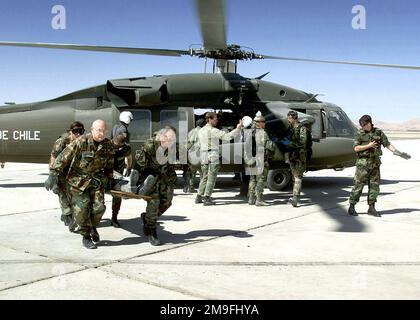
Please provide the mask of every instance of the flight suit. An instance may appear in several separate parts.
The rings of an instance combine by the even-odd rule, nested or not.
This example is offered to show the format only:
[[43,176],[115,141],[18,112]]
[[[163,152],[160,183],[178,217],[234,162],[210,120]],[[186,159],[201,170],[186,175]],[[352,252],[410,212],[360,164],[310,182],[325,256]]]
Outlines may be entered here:
[[253,139],[255,136],[256,155],[248,154],[251,148],[245,148],[245,163],[246,173],[250,172],[250,178],[248,192],[250,204],[254,204],[256,200],[261,201],[268,174],[269,166],[268,160],[274,156],[274,145],[273,143],[264,129],[255,129],[254,127],[251,137],[247,137],[247,139]]
[[91,134],[89,134],[74,141],[66,147],[56,160],[52,168],[57,174],[62,173],[66,167],[71,166],[66,178],[70,187],[72,199],[71,202],[76,222],[79,226],[80,233],[84,236],[89,236],[92,229],[98,225],[106,209],[104,201],[104,195],[105,189],[109,182],[113,178],[114,156],[114,149],[110,140],[106,138],[101,142],[95,142]]
[[294,183],[293,188],[293,197],[299,197],[301,191],[303,175],[306,170],[306,150],[307,128],[298,122],[294,126],[289,127],[290,133],[290,142],[288,146],[289,154],[289,158],[291,171],[293,178]]
[[[188,191],[190,192],[194,190],[194,184],[197,171],[194,164],[190,161],[184,168],[184,178],[185,182],[184,191]],[[198,133],[202,127],[198,126],[198,127],[192,129],[188,134],[188,140],[187,149],[190,154],[195,157],[199,158],[199,152]],[[199,170],[200,178],[200,182],[202,176],[201,169]]]
[[213,191],[216,181],[218,172],[220,168],[219,153],[219,144],[220,140],[229,141],[241,133],[240,129],[235,129],[228,133],[214,127],[208,123],[198,132],[201,157],[201,166],[202,178],[200,182],[198,194],[201,197],[210,197]]
[[164,164],[160,164],[156,156],[161,143],[152,138],[146,141],[144,145],[141,147],[140,151],[136,152],[134,169],[138,171],[140,176],[140,181],[146,178],[147,176],[152,175],[157,179],[152,189],[148,195],[152,197],[152,199],[147,201],[147,204],[145,218],[145,227],[150,230],[154,229],[155,231],[158,217],[162,215],[172,204],[174,190],[177,180],[177,178],[174,165],[167,162]]
[[373,128],[372,132],[366,132],[362,129],[357,132],[354,143],[354,147],[366,145],[373,141],[378,141],[378,148],[373,148],[357,153],[356,170],[354,178],[354,185],[351,192],[349,203],[355,205],[359,200],[363,190],[364,185],[367,184],[369,189],[368,192],[368,204],[374,204],[377,200],[379,194],[380,178],[380,168],[381,162],[380,158],[382,155],[381,145],[387,148],[390,144],[386,135],[379,128]]

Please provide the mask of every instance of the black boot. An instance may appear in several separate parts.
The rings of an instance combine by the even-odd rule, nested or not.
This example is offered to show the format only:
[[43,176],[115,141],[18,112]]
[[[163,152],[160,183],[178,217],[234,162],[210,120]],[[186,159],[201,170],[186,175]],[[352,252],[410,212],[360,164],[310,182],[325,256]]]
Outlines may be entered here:
[[64,215],[63,220],[65,226],[69,226],[72,220],[72,216],[70,215]]
[[77,224],[76,224],[75,220],[71,215],[71,220],[68,226],[69,231],[73,233],[76,231]]
[[117,218],[118,212],[113,212],[112,214],[111,225],[115,227],[116,228],[120,228],[120,225]]
[[197,195],[195,201],[196,204],[203,203],[203,200],[201,195]]
[[100,237],[98,232],[96,228],[97,227],[92,227],[90,234],[91,235],[91,239],[96,243],[100,241]]
[[381,214],[380,213],[376,211],[375,206],[375,204],[373,203],[371,204],[369,204],[368,214],[376,217],[381,217]]
[[149,243],[153,246],[157,246],[161,245],[161,243],[157,236],[156,228],[146,228],[149,229],[149,233],[148,237]]
[[358,216],[358,214],[355,209],[355,205],[354,204],[350,204],[348,211],[348,214],[352,216]]
[[142,222],[142,226],[143,232],[145,236],[148,236],[150,232],[149,233],[149,228],[146,227],[146,223],[145,214],[147,213],[143,212],[140,217]]
[[209,206],[217,204],[208,196],[206,196],[203,203],[204,206]]
[[90,235],[86,235],[88,236],[83,236],[82,243],[85,248],[90,249],[96,249],[97,247],[93,242]]

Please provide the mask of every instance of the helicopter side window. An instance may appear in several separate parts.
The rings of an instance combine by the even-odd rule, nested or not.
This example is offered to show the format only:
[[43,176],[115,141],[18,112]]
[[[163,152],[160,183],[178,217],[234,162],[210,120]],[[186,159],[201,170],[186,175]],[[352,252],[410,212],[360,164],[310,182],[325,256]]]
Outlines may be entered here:
[[132,113],[134,118],[129,127],[130,136],[130,140],[134,142],[143,142],[150,138],[152,130],[151,115],[151,110],[130,110]]
[[162,129],[166,125],[170,125],[177,130],[177,141],[179,142],[182,136],[182,141],[186,141],[188,134],[188,114],[186,110],[162,110],[160,113],[160,125]]
[[355,131],[354,126],[352,126],[350,121],[345,114],[341,111],[333,110],[328,111],[328,136],[343,137],[349,137],[353,138]]

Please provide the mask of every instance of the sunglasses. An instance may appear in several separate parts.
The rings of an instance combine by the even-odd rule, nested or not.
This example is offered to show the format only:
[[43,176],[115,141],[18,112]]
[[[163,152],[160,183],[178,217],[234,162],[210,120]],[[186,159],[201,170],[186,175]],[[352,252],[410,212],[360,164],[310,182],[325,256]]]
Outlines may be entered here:
[[80,135],[84,134],[85,130],[82,128],[74,128],[70,131],[74,134],[76,134]]

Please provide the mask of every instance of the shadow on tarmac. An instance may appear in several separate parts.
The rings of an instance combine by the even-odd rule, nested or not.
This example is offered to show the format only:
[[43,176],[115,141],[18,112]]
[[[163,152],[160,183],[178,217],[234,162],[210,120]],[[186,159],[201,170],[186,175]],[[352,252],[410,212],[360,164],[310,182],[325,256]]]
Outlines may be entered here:
[[[367,232],[366,226],[358,219],[348,215],[347,211],[350,192],[353,185],[353,177],[305,177],[303,181],[301,201],[301,207],[306,207],[316,204],[321,207],[322,211],[327,214],[338,223],[338,227],[333,231],[338,232]],[[244,199],[241,199],[233,196],[218,198],[217,192],[239,192],[240,181],[231,179],[233,177],[220,177],[217,181],[213,195],[217,205],[223,205],[242,204],[248,202]],[[280,210],[282,205],[290,206],[287,199],[293,195],[290,187],[283,191],[264,195],[264,200],[271,204],[269,206],[279,206]],[[396,184],[401,182],[420,183],[420,180],[389,180],[381,179],[381,185],[387,185]],[[395,209],[393,210],[381,211],[381,214],[395,214],[416,211],[420,211],[417,209]],[[364,192],[361,197],[361,201],[366,200],[368,187],[365,185]],[[392,194],[381,192],[379,198],[379,202],[381,196]],[[364,204],[367,208],[367,204],[363,203],[358,205],[360,207]]]
[[[162,221],[169,220],[183,222],[190,220],[184,216],[178,216],[164,215],[159,218],[157,230],[158,236],[164,244],[179,244],[195,242],[205,240],[199,238],[208,238],[228,236],[232,236],[242,238],[252,237],[252,235],[247,232],[239,230],[221,229],[196,230],[186,233],[179,234],[168,231],[162,225]],[[98,244],[100,246],[113,246],[134,245],[148,241],[147,237],[143,234],[142,227],[142,223],[140,217],[136,218],[128,219],[120,219],[119,221],[122,229],[136,235],[135,237],[129,237],[116,241],[102,239]],[[98,227],[98,230],[100,234],[100,228],[111,227],[111,223],[109,219],[106,219],[101,221]]]

